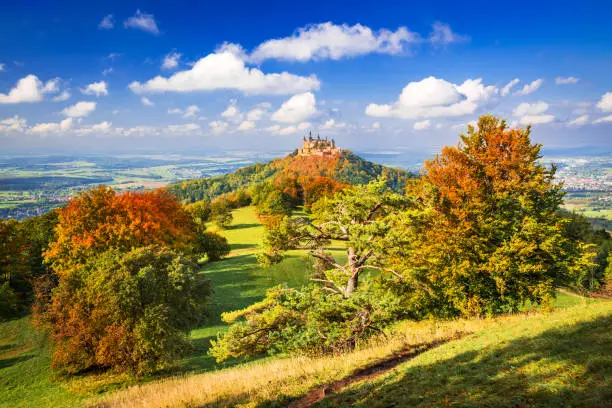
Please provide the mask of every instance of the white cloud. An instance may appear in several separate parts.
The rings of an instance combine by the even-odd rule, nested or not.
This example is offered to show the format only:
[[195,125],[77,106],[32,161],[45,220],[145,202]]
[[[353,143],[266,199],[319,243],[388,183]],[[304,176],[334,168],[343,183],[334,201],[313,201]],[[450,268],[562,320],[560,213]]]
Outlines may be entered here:
[[519,123],[523,125],[536,124],[544,124],[552,122],[555,118],[553,115],[548,114],[546,115],[530,115],[522,116],[519,121]]
[[562,77],[558,76],[560,77],[556,77],[555,82],[558,85],[562,85],[575,84],[579,82],[579,78],[574,77],[572,76],[566,77]]
[[395,32],[385,29],[375,32],[368,27],[358,24],[351,26],[345,24],[341,25],[336,25],[330,22],[312,25],[298,29],[294,35],[285,38],[268,40],[258,46],[249,57],[253,61],[259,62],[269,59],[276,59],[303,62],[313,60],[330,59],[334,60],[372,53],[387,54],[399,54],[404,52],[404,45],[417,43],[421,40],[418,34],[410,32],[404,27],[399,27]]
[[192,133],[201,130],[201,126],[199,124],[191,123],[186,123],[188,124],[174,125],[168,125],[167,129],[171,133]]
[[521,125],[538,124],[544,124],[552,122],[555,118],[554,116],[546,113],[548,111],[549,105],[543,101],[539,101],[531,104],[529,103],[520,103],[513,111],[513,116],[520,117],[519,122]]
[[601,111],[606,112],[612,112],[612,92],[607,92],[602,96],[600,100],[597,104],[596,107],[600,109]]
[[184,110],[182,118],[196,118],[200,112],[200,108],[198,106],[194,105],[190,105]]
[[216,134],[220,134],[226,131],[229,125],[227,122],[221,121],[211,121],[209,124],[213,133]]
[[147,14],[143,13],[139,10],[137,10],[135,15],[129,18],[124,22],[124,27],[129,28],[137,29],[156,35],[160,33],[160,32],[154,17],[152,14]]
[[413,126],[413,129],[416,130],[423,130],[428,129],[431,125],[431,124],[430,120],[422,120],[424,121],[415,122]]
[[4,63],[0,63],[0,72],[4,71],[5,69],[5,65]]
[[173,51],[168,54],[164,57],[163,62],[161,68],[164,69],[174,69],[178,67],[180,58],[181,58],[181,54]]
[[301,122],[317,113],[315,95],[310,92],[295,95],[285,101],[277,111],[273,113],[272,120],[284,123],[292,123]]
[[110,15],[105,16],[98,25],[99,30],[100,29],[112,29],[114,26],[114,19],[111,13]]
[[65,108],[62,112],[65,116],[72,117],[84,117],[88,115],[94,111],[96,107],[96,102],[87,102],[81,101],[69,107]]
[[407,119],[461,116],[474,113],[479,107],[493,98],[500,91],[494,86],[486,86],[482,84],[482,79],[469,79],[458,85],[433,77],[429,77],[417,82],[410,82],[403,89],[396,103],[380,105],[372,103],[366,107],[366,114],[375,117],[393,117]]
[[44,94],[57,92],[59,89],[58,84],[60,79],[52,79],[44,84],[39,80],[37,76],[31,74],[19,80],[15,86],[6,94],[0,93],[0,104],[6,104],[27,103],[38,102],[44,100]]
[[460,35],[452,31],[449,25],[445,24],[441,22],[437,22],[433,24],[433,30],[429,37],[429,42],[435,45],[445,45],[469,41],[469,36]]
[[611,115],[597,119],[593,121],[593,124],[597,124],[604,123],[612,122],[612,115]]
[[0,132],[22,132],[26,130],[27,126],[27,121],[19,116],[15,115],[15,116],[0,121]]
[[524,85],[524,86],[521,90],[516,92],[515,95],[528,95],[534,92],[538,89],[539,89],[543,82],[543,80],[541,79],[537,79],[535,80],[529,84]]
[[53,98],[52,101],[57,102],[65,101],[69,99],[71,95],[68,91],[65,90],[59,95]]
[[95,82],[88,85],[84,88],[81,89],[81,92],[86,95],[94,95],[98,97],[102,95],[108,95],[108,87],[106,82],[104,81],[98,81],[100,82]]
[[320,127],[321,130],[330,130],[330,131],[342,129],[346,129],[348,126],[348,124],[344,122],[338,122],[334,119],[329,119],[322,125]]
[[583,115],[582,115],[568,122],[567,126],[581,126],[587,124],[589,120],[589,115],[585,115],[587,114]]
[[244,121],[239,125],[238,130],[242,131],[246,131],[251,130],[255,128],[255,123],[252,121],[247,120],[245,121]]
[[141,103],[145,106],[154,106],[155,104],[146,97],[142,97],[141,99]]
[[167,113],[170,114],[182,114],[182,109],[178,108],[170,108],[172,109],[168,109]]
[[542,114],[548,110],[549,106],[548,104],[542,101],[537,102],[532,104],[528,103],[522,103],[517,106],[513,111],[513,116],[536,115]]
[[58,123],[41,123],[36,125],[29,129],[29,132],[35,134],[45,134],[58,133],[62,131],[67,131],[72,129],[73,123],[73,118],[70,117],[65,119]]
[[107,68],[102,71],[102,75],[105,76],[111,73],[112,71],[113,73],[113,68],[111,67],[109,68]]
[[246,67],[244,61],[228,52],[210,54],[196,62],[189,70],[180,71],[167,78],[158,76],[144,83],[132,82],[129,86],[134,93],[151,92],[182,92],[209,91],[221,89],[238,90],[250,94],[291,94],[318,89],[320,85],[319,80],[313,75],[308,77],[298,76],[285,72],[278,74],[265,74],[259,69]]
[[286,127],[282,127],[279,125],[274,125],[264,129],[270,133],[280,135],[288,135],[293,134],[304,131],[312,126],[310,122],[303,122],[296,125],[291,125]]
[[503,97],[509,94],[511,88],[518,84],[521,81],[517,78],[516,78],[512,80],[501,89],[500,95]]
[[380,129],[382,126],[380,122],[376,121],[377,122],[373,122],[371,126],[373,130],[374,129]]
[[232,100],[229,105],[221,114],[222,117],[229,119],[234,119],[234,120],[238,118],[240,120],[242,116],[239,109],[236,105],[236,100]]
[[258,121],[262,119],[263,117],[267,112],[267,111],[261,108],[256,108],[254,109],[253,109],[247,113],[247,119],[250,121]]
[[83,126],[74,130],[78,135],[98,134],[107,134],[113,132],[112,123],[107,121],[105,121],[89,126]]

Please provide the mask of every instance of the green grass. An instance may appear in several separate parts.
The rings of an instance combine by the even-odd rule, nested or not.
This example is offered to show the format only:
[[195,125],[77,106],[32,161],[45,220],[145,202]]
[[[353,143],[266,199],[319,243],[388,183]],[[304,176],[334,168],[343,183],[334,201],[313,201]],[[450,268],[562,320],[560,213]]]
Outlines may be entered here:
[[49,368],[50,360],[50,354],[41,335],[35,332],[30,323],[30,317],[0,323],[0,407],[70,407],[75,405],[84,398],[71,392],[63,384],[53,381],[53,375]]
[[612,301],[598,301],[590,306],[574,306],[555,313],[529,318],[481,331],[460,340],[447,343],[398,366],[388,374],[355,384],[315,405],[329,407],[343,405],[366,407],[406,406],[415,407],[562,407],[608,407],[612,398],[612,354],[609,349],[612,342]]

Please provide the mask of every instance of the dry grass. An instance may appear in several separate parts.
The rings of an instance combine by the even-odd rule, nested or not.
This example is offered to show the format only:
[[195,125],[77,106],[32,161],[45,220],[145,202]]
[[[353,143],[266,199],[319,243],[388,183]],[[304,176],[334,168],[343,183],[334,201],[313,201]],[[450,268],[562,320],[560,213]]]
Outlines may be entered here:
[[[300,357],[275,359],[220,371],[191,376],[173,378],[149,384],[136,386],[99,398],[91,403],[91,407],[171,407],[220,406],[254,407],[266,401],[288,401],[302,395],[310,388],[346,377],[357,369],[381,360],[392,355],[400,350],[405,350],[415,346],[456,338],[458,334],[463,335],[503,326],[538,316],[538,313],[502,316],[490,319],[479,319],[447,321],[405,322],[396,326],[386,339],[378,338],[356,351],[344,355],[313,358]],[[551,314],[562,313],[564,311],[556,311]]]

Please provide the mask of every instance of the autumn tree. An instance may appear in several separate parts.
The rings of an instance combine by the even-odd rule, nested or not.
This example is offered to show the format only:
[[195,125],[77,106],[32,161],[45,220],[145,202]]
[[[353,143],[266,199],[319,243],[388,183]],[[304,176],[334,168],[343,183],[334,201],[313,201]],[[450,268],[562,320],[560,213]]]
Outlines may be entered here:
[[48,330],[54,347],[52,367],[63,372],[73,373],[96,367],[142,374],[166,367],[189,350],[189,331],[202,320],[204,299],[211,292],[207,281],[197,279],[198,267],[193,261],[167,247],[149,246],[126,251],[115,249],[93,255],[84,262],[74,266],[69,273],[61,277],[46,309],[37,315],[38,324]]
[[557,213],[563,197],[560,184],[554,182],[555,169],[541,164],[540,145],[531,143],[530,128],[509,128],[505,122],[491,116],[482,116],[476,127],[470,126],[458,145],[444,147],[436,158],[426,162],[422,178],[411,184],[407,195],[418,205],[396,216],[386,249],[390,267],[402,274],[426,309],[437,314],[481,315],[516,310],[526,301],[549,305],[558,286],[575,282],[593,266],[588,247],[566,238],[563,233],[563,221]]
[[[218,248],[227,241],[217,242],[215,234],[207,233],[175,198],[163,190],[117,194],[108,187],[101,186],[90,191],[81,193],[58,212],[58,223],[55,229],[55,238],[43,256],[53,272],[38,282],[34,313],[37,326],[48,331],[54,346],[53,366],[66,372],[75,372],[92,367],[100,367],[144,373],[167,365],[184,351],[189,330],[202,316],[202,297],[209,294],[207,281],[200,277],[196,283],[197,266],[195,262],[203,252],[209,251],[217,258],[227,253],[227,248]],[[215,248],[205,247],[213,238],[215,242]]]

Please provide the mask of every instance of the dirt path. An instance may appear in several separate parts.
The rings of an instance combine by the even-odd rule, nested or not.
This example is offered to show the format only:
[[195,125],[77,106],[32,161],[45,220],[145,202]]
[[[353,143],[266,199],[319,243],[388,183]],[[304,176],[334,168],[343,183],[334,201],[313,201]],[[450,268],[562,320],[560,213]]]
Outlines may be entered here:
[[350,375],[340,380],[327,384],[316,387],[307,392],[304,396],[288,405],[288,408],[307,408],[322,400],[327,396],[338,392],[354,383],[377,377],[386,373],[400,364],[409,360],[424,352],[441,345],[460,336],[450,339],[441,340],[412,347],[411,348],[397,353],[377,363],[355,371]]

